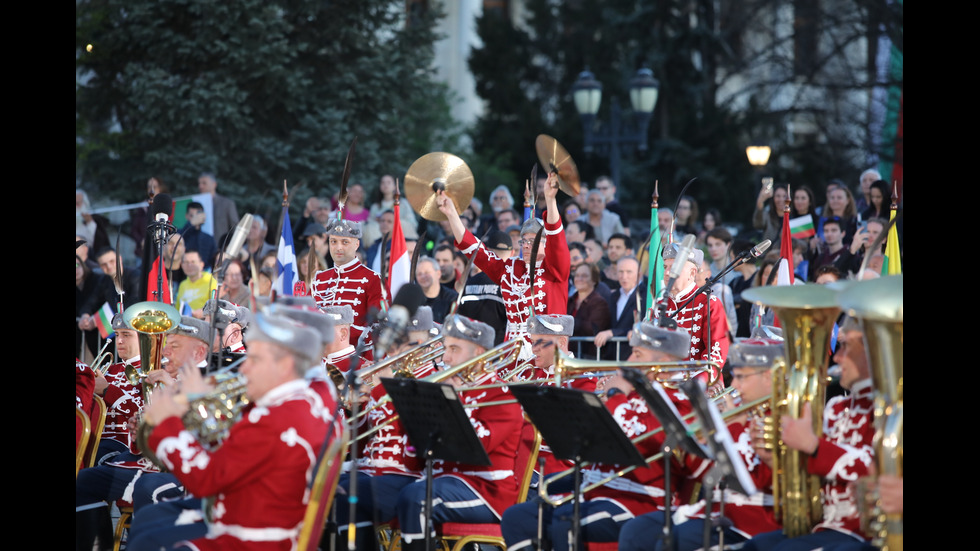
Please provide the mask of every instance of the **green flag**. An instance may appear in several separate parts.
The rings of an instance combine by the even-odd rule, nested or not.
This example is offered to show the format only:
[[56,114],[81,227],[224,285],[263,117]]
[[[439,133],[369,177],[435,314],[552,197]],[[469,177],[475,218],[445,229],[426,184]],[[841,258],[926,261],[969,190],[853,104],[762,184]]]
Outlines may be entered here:
[[[647,282],[648,286],[646,298],[646,312],[649,312],[652,307],[654,299],[660,296],[662,285],[662,277],[664,272],[663,259],[659,252],[661,241],[658,219],[658,208],[655,201],[651,208],[651,236],[648,249],[648,277]],[[645,314],[642,319],[647,317]]]

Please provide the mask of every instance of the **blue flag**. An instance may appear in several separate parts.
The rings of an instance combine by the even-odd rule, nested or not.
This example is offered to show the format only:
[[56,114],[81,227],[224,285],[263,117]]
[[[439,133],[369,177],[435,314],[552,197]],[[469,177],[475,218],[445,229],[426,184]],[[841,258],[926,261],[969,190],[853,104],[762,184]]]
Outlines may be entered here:
[[288,207],[283,207],[282,226],[277,255],[277,277],[273,285],[273,290],[280,296],[293,296],[294,287],[298,281],[298,273],[296,269],[296,258],[288,212]]

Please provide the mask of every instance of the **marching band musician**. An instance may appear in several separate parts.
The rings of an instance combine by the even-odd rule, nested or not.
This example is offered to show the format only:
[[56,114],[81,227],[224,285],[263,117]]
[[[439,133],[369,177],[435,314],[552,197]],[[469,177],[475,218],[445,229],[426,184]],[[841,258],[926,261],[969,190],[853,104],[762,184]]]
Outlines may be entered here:
[[543,224],[544,231],[535,260],[537,264],[533,274],[529,268],[531,262],[533,242],[543,223],[538,219],[532,218],[525,222],[521,229],[522,257],[512,256],[504,261],[486,248],[463,224],[450,197],[442,191],[438,192],[437,201],[440,211],[447,216],[458,249],[468,256],[476,254],[473,262],[493,280],[499,284],[507,315],[507,329],[504,341],[522,337],[527,344],[522,349],[521,360],[531,358],[530,341],[527,331],[527,320],[531,314],[563,314],[567,313],[568,285],[570,270],[569,252],[556,200],[558,189],[558,174],[551,173],[544,190],[547,208],[547,214]]
[[247,380],[246,396],[252,401],[216,450],[208,452],[197,440],[195,434],[186,428],[182,417],[189,410],[185,392],[200,391],[194,383],[204,383],[191,369],[183,368],[187,384],[180,394],[169,388],[156,392],[144,411],[144,422],[153,427],[147,442],[159,458],[193,494],[213,497],[212,520],[203,536],[178,543],[178,548],[198,549],[290,549],[294,547],[301,528],[317,457],[325,442],[339,437],[344,427],[336,415],[336,403],[328,403],[303,380],[306,372],[320,356],[322,345],[318,331],[283,316],[257,314],[250,330],[248,356],[240,370]]
[[[737,450],[759,492],[751,497],[730,489],[724,489],[724,513],[729,523],[724,524],[724,544],[738,544],[757,534],[780,529],[780,523],[773,513],[772,480],[772,469],[757,456],[749,431],[750,423],[760,421],[768,412],[768,402],[750,415],[743,414],[727,424]],[[738,340],[729,351],[728,364],[732,371],[732,385],[739,394],[744,404],[768,397],[772,392],[772,378],[770,370],[775,360],[785,355],[782,340],[757,336]],[[619,550],[624,551],[651,551],[664,549],[662,537],[665,522],[664,511],[656,511],[638,517],[626,523],[619,536]],[[701,500],[693,505],[680,507],[672,516],[674,551],[694,551],[703,547],[705,501]],[[714,490],[712,517],[718,520],[720,495]],[[719,542],[718,531],[711,528],[711,544],[716,546]]]
[[[378,549],[374,525],[392,522],[397,517],[397,497],[404,486],[421,479],[423,465],[415,450],[409,443],[407,434],[379,378],[393,377],[393,369],[402,366],[388,366],[375,373],[370,383],[370,394],[364,406],[365,420],[356,430],[359,435],[372,431],[358,450],[357,463],[356,534],[356,548],[361,551]],[[421,305],[412,317],[409,329],[402,338],[391,345],[387,357],[394,357],[430,340],[430,330],[434,327],[431,307]],[[350,520],[349,493],[351,472],[341,474],[333,505],[340,540],[347,540]],[[412,365],[412,378],[421,379],[435,372],[434,362],[430,361]]]
[[[829,399],[823,411],[823,437],[818,437],[812,429],[812,413],[809,402],[805,404],[800,419],[781,416],[781,439],[789,448],[809,454],[806,464],[806,473],[820,476],[823,481],[822,492],[823,518],[809,534],[789,539],[781,530],[755,536],[744,545],[743,550],[760,551],[791,551],[821,548],[827,551],[869,541],[861,531],[858,497],[851,483],[870,473],[874,459],[873,439],[875,431],[873,420],[874,411],[872,382],[862,329],[854,318],[847,316],[840,326],[837,349],[834,358],[840,368],[840,385],[850,393]],[[757,447],[757,453],[763,461],[771,462],[771,452]],[[762,441],[754,436],[753,441]]]
[[356,347],[350,341],[354,331],[353,323],[356,318],[353,309],[348,305],[333,305],[331,306],[320,306],[321,310],[333,320],[334,333],[333,340],[324,349],[325,353],[322,358],[322,362],[325,367],[329,364],[345,375],[349,369],[350,363],[356,352]]
[[[697,290],[697,276],[703,262],[704,252],[696,248],[691,252],[674,283],[665,295],[666,307],[666,316],[675,320],[678,326],[691,334],[691,342],[689,353],[683,359],[713,361],[722,367],[727,358],[730,341],[727,319],[723,304],[716,296],[710,294],[710,307],[708,295],[703,292],[685,306]],[[680,247],[676,242],[664,247],[664,286],[669,283],[671,269]],[[720,368],[712,368],[712,378],[721,383]],[[654,315],[659,315],[659,309],[654,305]]]
[[[320,335],[322,345],[320,361],[306,371],[305,378],[312,389],[321,395],[325,403],[340,403],[338,386],[330,377],[326,368],[326,359],[330,352],[330,347],[337,335],[337,330],[333,316],[320,310],[310,296],[299,296],[297,297],[282,297],[265,311],[270,314],[287,317],[317,330]],[[343,415],[342,408],[339,414]]]
[[[524,419],[520,405],[516,402],[464,409],[492,463],[488,467],[434,460],[433,468],[431,516],[434,525],[449,522],[478,523],[497,523],[504,509],[517,501],[519,473],[514,473]],[[495,332],[489,325],[458,315],[449,315],[443,324],[444,350],[443,360],[448,369],[473,359],[493,347]],[[417,551],[425,547],[425,537],[422,524],[426,499],[426,480],[419,480],[404,487],[396,501],[404,551]],[[492,384],[498,381],[494,371],[481,373],[473,382],[465,383],[457,376],[449,381],[460,393],[461,403],[468,405],[499,401],[511,397],[505,386],[467,391],[467,386]]]
[[[664,471],[662,462],[651,462],[647,467],[638,468],[584,493],[581,509],[581,541],[596,542],[615,542],[623,525],[635,516],[665,508]],[[660,422],[630,382],[617,372],[606,381],[606,407],[631,439],[660,427]],[[635,326],[630,338],[632,353],[629,360],[649,363],[678,361],[686,358],[690,347],[690,335],[682,329],[667,329],[646,321]],[[509,550],[532,549],[537,532],[539,502],[534,500],[509,507],[502,518],[501,530]],[[574,503],[567,503],[555,508],[548,506],[543,508],[544,537],[549,540],[554,551],[568,551]],[[673,485],[684,477],[699,478],[709,465],[706,461],[687,455],[683,462],[672,456],[671,476]],[[622,468],[617,465],[590,464],[582,468],[582,487],[610,477]],[[643,457],[650,457],[662,449],[665,435],[661,432],[635,444]],[[678,390],[664,388],[680,414],[686,414],[693,410],[686,396]]]
[[326,229],[329,242],[329,251],[334,263],[334,267],[316,272],[312,284],[312,295],[322,309],[328,306],[350,306],[353,311],[353,321],[350,325],[350,343],[357,343],[361,333],[365,331],[371,309],[379,310],[386,299],[383,286],[379,275],[361,263],[356,253],[362,236],[362,228],[359,222],[342,219],[334,219],[329,221]]
[[212,352],[216,352],[220,349],[229,354],[241,354],[245,353],[244,333],[247,328],[251,312],[247,307],[236,305],[224,299],[208,299],[203,309],[206,321],[211,322],[211,318],[215,315],[215,326],[217,331]]
[[[136,485],[141,478],[150,476],[164,484],[170,476],[164,473],[141,453],[135,443],[131,441],[130,450],[107,457],[98,465],[80,471],[76,480],[76,544],[79,549],[91,549],[97,540],[100,549],[111,549],[113,540],[113,532],[107,504],[122,499],[135,503]],[[191,316],[183,316],[175,332],[168,335],[162,354],[168,361],[163,364],[162,369],[155,369],[146,374],[146,385],[159,385],[174,386],[177,380],[178,370],[184,364],[196,367],[205,367],[208,350],[208,325],[203,321]],[[130,426],[134,423],[135,417],[128,420]],[[154,493],[153,488],[146,488],[148,493]],[[182,493],[182,489],[175,489],[175,492]],[[154,396],[159,392],[159,388],[154,391]]]
[[115,343],[118,356],[122,361],[110,364],[103,375],[96,376],[96,392],[103,396],[107,406],[106,419],[95,462],[100,463],[102,458],[111,453],[122,453],[136,448],[131,437],[129,418],[138,417],[144,405],[140,384],[133,385],[126,376],[126,368],[130,367],[139,370],[141,363],[139,343],[136,331],[128,327],[120,313],[113,316],[111,325],[115,333]]

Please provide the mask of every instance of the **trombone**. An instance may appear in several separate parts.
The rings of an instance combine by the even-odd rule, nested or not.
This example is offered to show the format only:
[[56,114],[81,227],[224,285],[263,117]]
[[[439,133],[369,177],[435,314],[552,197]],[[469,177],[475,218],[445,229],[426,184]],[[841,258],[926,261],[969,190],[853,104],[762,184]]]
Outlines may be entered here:
[[[419,380],[426,382],[441,383],[453,377],[458,376],[466,382],[473,382],[510,364],[518,357],[523,340],[519,338],[506,342],[454,367],[439,371]],[[397,413],[378,425],[362,433],[358,434],[356,440],[366,439],[399,418]],[[364,414],[381,404],[391,400],[386,395],[380,402],[364,411]],[[464,387],[456,390],[460,392],[476,389],[485,387]],[[360,421],[359,416],[354,422]]]
[[657,374],[656,380],[667,388],[676,389],[679,385],[687,380],[703,373],[709,374],[710,380],[705,387],[710,388],[717,384],[721,371],[721,366],[718,362],[703,360],[694,360],[652,363],[642,362],[624,362],[576,359],[556,348],[554,368],[554,380],[556,386],[561,386],[564,379],[590,376],[589,373],[616,371],[621,367],[629,367],[645,370],[654,370]]
[[[569,468],[543,480],[539,485],[539,497],[551,506],[557,507],[574,499],[574,493],[565,496],[555,500],[547,491],[549,484],[561,478],[574,474],[576,468]],[[722,419],[726,421],[731,418],[750,411],[760,406],[768,404],[771,399],[771,395],[767,395],[756,400],[746,403],[727,411],[722,414]],[[639,466],[633,465],[624,468],[606,477],[585,486],[579,491],[582,495],[594,489],[606,484],[635,470]],[[635,437],[630,441],[635,444],[664,431],[664,426],[659,427]],[[695,422],[688,425],[688,430],[697,437],[700,437],[701,427],[700,423]],[[665,452],[661,451],[647,458],[643,467],[663,458]],[[730,386],[724,393],[712,399],[719,400],[733,390]],[[692,412],[681,418],[686,422],[694,417],[696,413]]]

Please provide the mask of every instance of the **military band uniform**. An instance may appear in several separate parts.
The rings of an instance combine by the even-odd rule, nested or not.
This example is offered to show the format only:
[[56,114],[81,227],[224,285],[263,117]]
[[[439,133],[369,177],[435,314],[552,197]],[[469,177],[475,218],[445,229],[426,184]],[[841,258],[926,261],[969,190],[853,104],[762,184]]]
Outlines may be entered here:
[[504,341],[519,338],[527,339],[527,320],[532,307],[535,314],[565,314],[567,310],[568,284],[570,269],[569,252],[561,220],[553,224],[545,222],[542,240],[546,240],[544,259],[539,260],[534,279],[535,289],[531,289],[531,273],[524,260],[515,256],[502,260],[467,230],[461,241],[456,243],[457,248],[468,256],[475,253],[474,263],[494,281],[499,284],[507,315],[507,328]]
[[369,322],[368,315],[372,310],[379,311],[384,297],[384,293],[381,280],[378,274],[361,263],[359,259],[355,258],[348,263],[317,272],[312,283],[312,295],[320,308],[335,305],[350,305],[354,313],[354,320],[351,326],[350,342],[356,343]]
[[[710,310],[708,295],[702,293],[678,312],[678,308],[686,303],[697,292],[697,285],[692,283],[676,297],[666,296],[666,315],[676,321],[678,327],[687,330],[691,335],[690,353],[687,359],[717,362],[719,366],[724,364],[727,358],[730,342],[728,323],[723,305],[713,293],[710,297]],[[720,381],[720,369],[713,369],[713,375]]]

